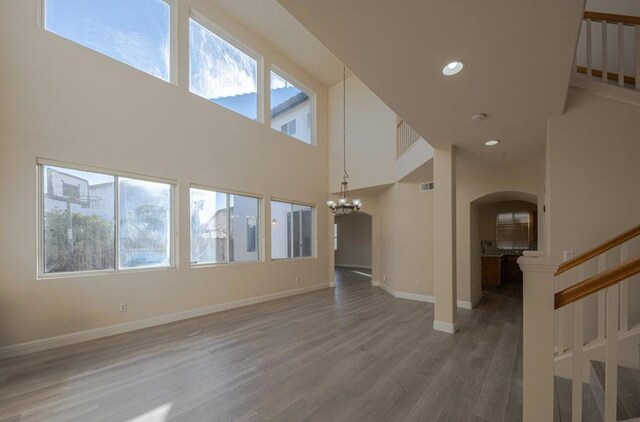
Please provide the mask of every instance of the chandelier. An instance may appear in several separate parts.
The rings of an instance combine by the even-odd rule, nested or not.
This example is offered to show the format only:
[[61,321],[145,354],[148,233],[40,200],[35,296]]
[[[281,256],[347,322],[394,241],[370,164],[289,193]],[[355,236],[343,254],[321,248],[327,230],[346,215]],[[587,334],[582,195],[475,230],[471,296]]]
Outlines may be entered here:
[[328,199],[327,204],[331,212],[337,215],[352,214],[356,213],[360,210],[362,203],[360,199],[351,199],[348,187],[348,182],[349,176],[346,167],[346,67],[343,65],[343,181],[341,184],[339,199],[336,201]]

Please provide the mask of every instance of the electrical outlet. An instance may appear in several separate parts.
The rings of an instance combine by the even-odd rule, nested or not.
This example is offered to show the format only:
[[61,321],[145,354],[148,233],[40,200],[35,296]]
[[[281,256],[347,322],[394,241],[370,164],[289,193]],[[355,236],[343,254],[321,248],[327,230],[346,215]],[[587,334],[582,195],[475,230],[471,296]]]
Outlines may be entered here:
[[419,287],[420,282],[419,281],[415,281],[415,287]]
[[568,261],[574,258],[574,251],[572,250],[564,250],[564,261]]
[[386,279],[386,274],[384,275],[383,276],[383,281],[382,279],[383,283],[387,284],[386,283],[387,280]]
[[120,312],[126,312],[128,308],[126,302],[124,302],[120,304]]

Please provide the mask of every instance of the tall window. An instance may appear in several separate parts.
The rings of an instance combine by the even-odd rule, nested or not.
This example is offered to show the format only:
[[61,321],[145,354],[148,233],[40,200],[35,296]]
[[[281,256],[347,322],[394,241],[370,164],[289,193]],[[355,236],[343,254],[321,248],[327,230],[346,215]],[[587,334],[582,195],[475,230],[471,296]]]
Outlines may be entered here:
[[497,247],[500,249],[528,249],[530,246],[530,224],[531,214],[526,211],[522,212],[509,212],[497,214]]
[[272,247],[272,259],[281,259],[305,257],[311,257],[313,253],[313,207],[309,206],[276,201],[271,201]]
[[312,118],[313,114],[312,105],[312,98],[311,94],[298,87],[276,72],[272,70],[270,79],[271,83],[271,127],[308,144],[312,144],[312,137],[313,129]]
[[223,39],[192,18],[189,22],[190,44],[190,91],[217,104],[227,108],[253,120],[257,120],[258,108],[258,69],[257,60]]
[[[167,183],[152,182],[108,174],[41,164],[42,184],[42,236],[41,249],[43,261],[42,274],[126,269],[146,267],[172,267],[172,202],[174,185]],[[119,234],[116,238],[116,227]]]
[[162,0],[44,0],[44,28],[49,31],[120,61],[166,81],[170,79],[170,5]]
[[211,264],[248,261],[256,261],[260,259],[259,250],[259,199],[255,197],[244,196],[201,189],[191,188],[190,192],[191,238],[191,264]]

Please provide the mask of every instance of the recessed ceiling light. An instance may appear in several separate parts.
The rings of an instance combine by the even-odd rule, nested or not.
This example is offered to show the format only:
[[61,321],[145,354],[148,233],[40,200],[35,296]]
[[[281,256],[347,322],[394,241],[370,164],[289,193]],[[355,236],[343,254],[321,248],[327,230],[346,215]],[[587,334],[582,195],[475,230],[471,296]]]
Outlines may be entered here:
[[489,140],[484,143],[487,146],[494,146],[499,144],[500,142],[500,140],[496,139],[491,139],[493,140]]
[[443,66],[442,71],[443,75],[448,76],[452,76],[462,71],[465,66],[465,63],[461,61],[453,61]]

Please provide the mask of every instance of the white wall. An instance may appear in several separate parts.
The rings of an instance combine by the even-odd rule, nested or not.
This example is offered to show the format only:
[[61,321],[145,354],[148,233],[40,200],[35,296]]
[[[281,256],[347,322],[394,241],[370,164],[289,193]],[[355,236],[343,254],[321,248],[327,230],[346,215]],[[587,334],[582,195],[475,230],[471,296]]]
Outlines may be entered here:
[[[180,45],[178,85],[169,84],[37,27],[37,1],[7,0],[0,2],[0,169],[0,204],[0,346],[153,317],[254,296],[328,283],[329,237],[317,236],[317,259],[217,266],[194,269],[189,268],[189,208],[188,183],[265,195],[265,222],[270,222],[269,196],[317,204],[316,233],[328,233],[328,214],[324,205],[328,181],[327,90],[251,32],[206,0],[178,0]],[[178,268],[169,270],[36,280],[36,157],[46,158],[178,180]],[[265,57],[266,68],[273,62],[317,93],[317,148],[278,133],[267,125],[251,121],[188,92],[188,49],[186,45],[188,11],[190,6],[207,16]],[[263,242],[266,257],[270,252],[270,232],[267,228]],[[119,303],[127,301],[129,312],[119,313]]]
[[371,268],[372,264],[372,217],[366,214],[360,213],[361,214],[339,216],[335,217],[335,222],[338,232],[337,249],[335,252],[335,265],[340,266],[362,268]]
[[[347,148],[347,169],[350,175],[349,186],[354,189],[385,185],[395,182],[396,138],[396,114],[387,106],[354,75],[346,80],[346,102],[347,124],[346,130]],[[333,192],[339,192],[343,171],[343,91],[342,82],[329,88],[329,138],[330,142],[329,179],[329,189]]]
[[[562,257],[563,250],[571,250],[579,254],[640,223],[640,144],[637,137],[640,132],[640,106],[606,98],[572,87],[569,92],[565,115],[549,120],[548,141],[549,204],[550,252],[552,257]],[[640,323],[640,276],[631,281],[628,300],[633,323]],[[594,316],[586,326],[586,341],[594,337],[596,330]],[[614,250],[606,256],[607,266],[619,263],[619,250]],[[640,239],[629,244],[629,257],[640,255]],[[562,277],[564,282],[570,284],[577,281],[575,271]],[[585,277],[597,271],[597,265],[593,262],[585,267]],[[587,304],[586,313],[595,308],[595,303]]]

